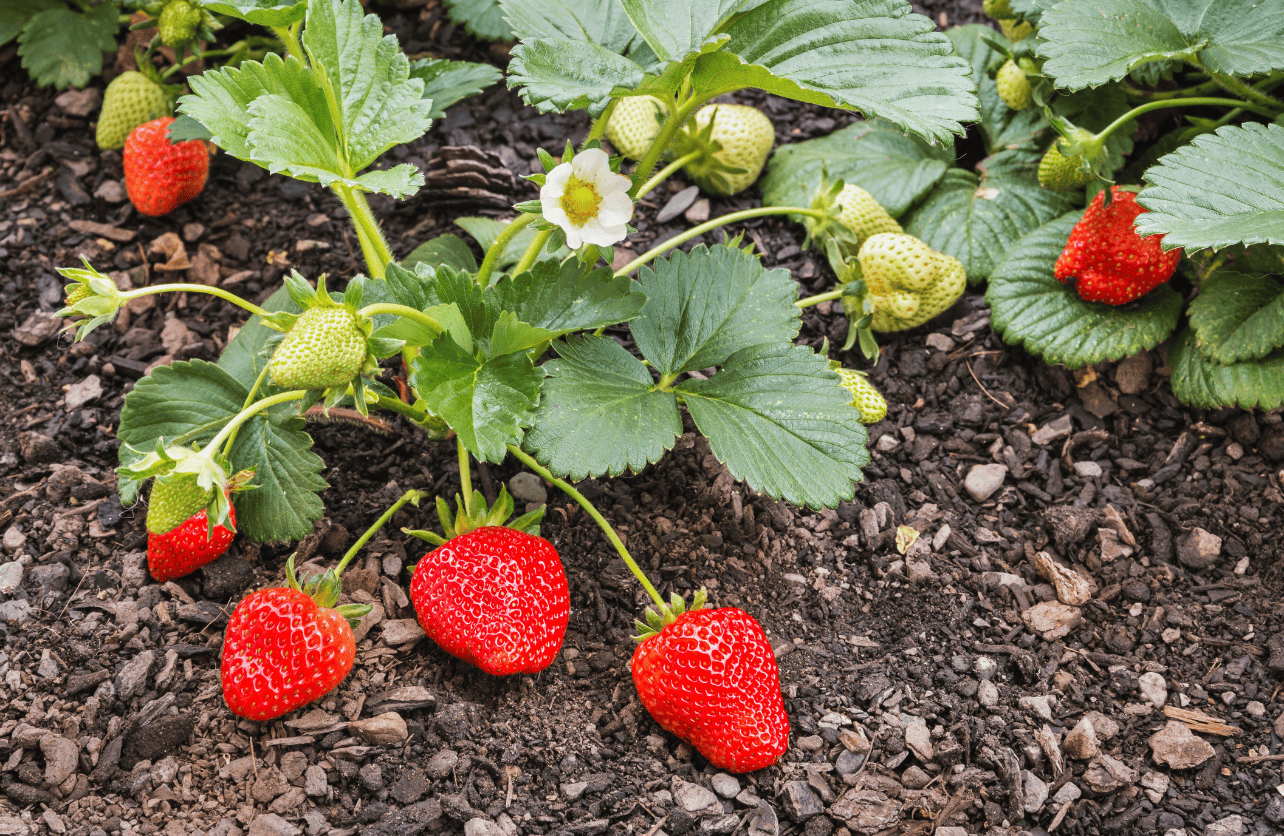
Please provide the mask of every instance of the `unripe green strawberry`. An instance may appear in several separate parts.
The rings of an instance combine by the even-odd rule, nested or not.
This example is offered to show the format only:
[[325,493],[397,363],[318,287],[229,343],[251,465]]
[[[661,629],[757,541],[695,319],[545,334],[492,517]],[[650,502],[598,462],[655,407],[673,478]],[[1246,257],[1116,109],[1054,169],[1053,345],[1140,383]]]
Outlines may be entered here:
[[1010,4],[1010,0],[983,0],[982,8],[985,14],[995,19],[1009,19],[1014,17],[1015,13]]
[[65,307],[72,307],[87,298],[92,294],[92,290],[87,284],[78,282],[67,286],[65,303]]
[[696,160],[683,167],[690,179],[704,191],[721,196],[731,196],[745,190],[756,181],[773,146],[775,137],[774,126],[764,114],[752,107],[744,105],[708,105],[697,111],[692,125],[683,130],[687,136],[678,140],[677,155],[685,153],[684,141],[704,145],[717,142],[721,149]]
[[858,258],[863,276],[869,288],[874,307],[871,325],[873,330],[883,332],[903,330],[919,326],[950,307],[962,294],[966,286],[966,273],[958,259],[936,252],[918,239],[906,234],[880,233],[869,238],[861,248]]
[[1031,105],[1032,97],[1032,91],[1024,69],[1015,62],[1009,58],[999,69],[996,74],[995,79],[998,94],[1002,101],[1010,108],[1017,111],[1023,110]]
[[272,356],[269,365],[272,380],[276,385],[293,389],[322,389],[346,385],[362,371],[368,351],[366,337],[358,327],[353,314],[343,307],[322,306],[308,309],[300,315]]
[[170,115],[171,105],[169,97],[161,86],[139,71],[128,71],[113,79],[106,88],[96,131],[96,142],[101,149],[109,150],[123,147],[130,133],[138,126],[152,120]]
[[903,233],[901,225],[877,202],[869,192],[855,185],[846,184],[833,201],[841,208],[835,219],[852,232],[856,239],[855,243],[850,249],[850,254],[855,254],[870,236],[880,233]]
[[[1063,139],[1057,138],[1053,142],[1040,162],[1038,169],[1038,179],[1041,186],[1047,190],[1058,191],[1069,190],[1085,186],[1093,176],[1079,167],[1083,159],[1080,155],[1066,156],[1058,149]],[[1083,128],[1075,128],[1072,132],[1072,139],[1077,142],[1092,138],[1095,134]]]
[[1005,37],[1011,42],[1015,43],[1033,35],[1035,30],[1033,25],[1027,21],[1020,21],[1014,18],[999,20],[1000,28]]
[[197,28],[201,21],[201,12],[199,7],[185,0],[168,0],[160,13],[158,21],[158,30],[163,44],[173,48],[181,48],[190,43],[195,37]]
[[651,96],[633,96],[621,98],[616,104],[605,130],[605,136],[620,153],[630,159],[639,160],[645,155],[660,132],[662,119],[668,116],[669,108],[663,101]]
[[176,528],[198,513],[205,510],[213,497],[213,491],[200,489],[196,474],[180,473],[164,478],[157,478],[152,489],[146,519],[147,530],[151,534],[164,534]]
[[888,407],[885,399],[869,381],[866,375],[851,369],[841,368],[836,370],[840,378],[841,384],[853,396],[851,404],[861,412],[861,423],[869,425],[876,423],[886,416]]

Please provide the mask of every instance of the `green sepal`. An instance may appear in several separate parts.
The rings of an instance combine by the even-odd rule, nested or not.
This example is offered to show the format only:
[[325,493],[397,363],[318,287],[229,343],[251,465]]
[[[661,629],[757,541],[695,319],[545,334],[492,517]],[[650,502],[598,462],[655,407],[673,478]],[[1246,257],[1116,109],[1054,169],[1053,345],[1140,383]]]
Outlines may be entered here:
[[543,148],[537,148],[537,155],[546,175],[559,164],[556,159]]
[[284,334],[290,330],[298,318],[298,314],[284,311],[278,311],[265,318],[260,319],[261,324],[267,327],[280,332]]
[[523,202],[515,205],[514,208],[517,212],[538,214],[542,213],[542,201],[537,199]]
[[402,533],[412,536],[429,543],[434,546],[441,546],[447,542],[446,538],[433,532],[425,530],[418,530],[403,528]]
[[76,329],[76,341],[82,340],[97,327],[114,319],[117,313],[126,301],[112,279],[100,273],[82,256],[83,268],[58,268],[57,273],[72,281],[64,287],[64,300],[75,300],[54,314],[60,317],[83,316],[90,318],[77,324],[69,323],[64,330]]
[[360,621],[373,610],[373,606],[366,604],[348,604],[333,608],[346,619],[350,627],[355,630],[359,625]]
[[366,281],[364,276],[356,276],[348,284],[345,289],[342,299],[343,306],[349,310],[355,317],[362,306]]
[[632,638],[640,643],[660,633],[664,628],[673,623],[684,613],[703,609],[707,602],[707,590],[702,587],[694,595],[689,608],[684,599],[675,592],[666,605],[650,607],[644,613],[647,623],[635,620],[634,625],[639,633]]
[[431,532],[403,529],[404,532],[435,545],[440,545],[453,538],[482,527],[506,527],[538,536],[545,509],[543,505],[510,521],[516,504],[504,485],[502,486],[493,506],[488,506],[484,496],[479,491],[473,490],[471,501],[472,509],[471,515],[466,509],[466,504],[458,494],[455,498],[456,510],[452,513],[449,503],[441,497],[436,497],[436,506],[440,524],[445,536],[440,536]]
[[325,301],[329,302],[329,296],[325,292],[325,278],[324,274],[318,277],[316,290],[297,270],[293,270],[283,278],[285,288],[292,301],[302,309],[306,310],[317,303],[319,294],[324,294]]

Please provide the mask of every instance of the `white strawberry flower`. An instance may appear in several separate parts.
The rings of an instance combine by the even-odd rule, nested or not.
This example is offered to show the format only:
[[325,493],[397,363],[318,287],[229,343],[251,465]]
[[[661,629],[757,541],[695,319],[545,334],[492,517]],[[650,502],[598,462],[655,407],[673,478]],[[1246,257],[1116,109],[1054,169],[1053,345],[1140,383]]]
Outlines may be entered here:
[[626,225],[633,215],[633,203],[627,192],[632,184],[628,177],[611,171],[607,154],[599,148],[590,148],[579,153],[569,162],[561,163],[549,171],[539,193],[544,218],[563,228],[569,248],[576,249],[583,244],[610,246],[624,239],[627,233]]

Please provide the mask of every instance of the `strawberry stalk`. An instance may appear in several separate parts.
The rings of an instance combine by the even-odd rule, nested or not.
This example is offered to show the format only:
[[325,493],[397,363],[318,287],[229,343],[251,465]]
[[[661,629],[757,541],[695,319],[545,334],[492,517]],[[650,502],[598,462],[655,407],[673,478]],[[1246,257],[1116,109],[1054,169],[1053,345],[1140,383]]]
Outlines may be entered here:
[[511,240],[539,216],[532,213],[522,213],[503,229],[486,253],[475,280],[481,287],[487,287],[494,272],[499,258]]
[[704,151],[697,149],[671,162],[649,179],[638,191],[634,199],[639,200],[654,189],[675,172],[702,156]]
[[604,134],[610,119],[620,99],[614,97],[609,103],[601,115],[594,121],[582,147],[586,147],[588,143],[594,140],[600,139]]
[[291,390],[265,398],[244,409],[230,420],[208,444],[202,449],[198,455],[209,457],[222,445],[248,420],[261,412],[280,404],[305,398],[309,392],[305,390]]
[[841,288],[835,290],[803,298],[795,302],[796,307],[803,309],[829,301],[839,300],[842,296],[843,292]]
[[1267,107],[1250,102],[1217,97],[1191,97],[1154,101],[1143,104],[1122,115],[1084,144],[1092,144],[1094,148],[1104,144],[1105,140],[1118,129],[1140,115],[1157,110],[1173,107],[1218,106],[1242,109],[1273,119],[1278,114]]
[[411,503],[418,507],[420,500],[428,495],[424,492],[412,489],[407,491],[374,522],[353,544],[333,571],[335,578],[339,578],[346,567],[365,544],[407,503]]
[[203,293],[221,298],[251,313],[265,318],[271,316],[270,312],[222,288],[197,284],[181,283],[166,283],[123,292],[119,294],[122,304],[136,298],[168,292],[180,292]]
[[464,512],[469,518],[473,516],[472,488],[469,452],[461,439],[456,435],[458,460],[459,464],[460,482],[464,505]]
[[707,99],[692,98],[679,106],[670,108],[670,114],[663,124],[655,140],[633,172],[634,185],[629,195],[631,199],[636,199],[641,188],[649,179],[661,156],[677,133],[690,117]]
[[444,330],[443,326],[434,319],[423,312],[409,306],[392,303],[375,303],[361,309],[356,313],[360,317],[371,317],[377,315],[391,315],[405,317],[418,323],[437,333]]
[[643,572],[610,524],[590,501],[567,482],[554,476],[550,471],[539,464],[537,460],[514,445],[509,444],[507,449],[528,467],[546,481],[561,490],[577,502],[600,527],[629,569],[655,603],[663,617],[671,613],[672,605],[664,600],[661,594]]

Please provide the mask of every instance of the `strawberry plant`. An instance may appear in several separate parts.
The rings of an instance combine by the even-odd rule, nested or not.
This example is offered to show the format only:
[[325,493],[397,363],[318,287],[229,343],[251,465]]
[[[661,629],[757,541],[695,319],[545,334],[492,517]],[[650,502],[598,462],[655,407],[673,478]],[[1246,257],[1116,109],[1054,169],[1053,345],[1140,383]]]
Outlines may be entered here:
[[[935,154],[978,113],[971,72],[949,41],[901,1],[730,0],[693,5],[683,0],[501,0],[499,7],[516,38],[507,83],[538,111],[586,110],[593,121],[584,143],[540,151],[539,199],[521,203],[512,222],[460,221],[485,247],[480,264],[457,236],[435,238],[398,263],[369,206],[367,194],[409,197],[424,181],[414,165],[379,166],[382,154],[423,134],[444,99],[486,80],[468,67],[412,64],[357,0],[203,0],[202,8],[271,28],[286,51],[194,76],[169,136],[175,142],[201,136],[236,158],[333,190],[351,216],[368,275],[350,278],[340,299],[295,273],[262,307],[219,287],[169,283],[123,291],[91,267],[69,268],[66,315],[84,317],[79,336],[107,321],[132,298],[175,291],[213,294],[253,314],[215,364],[193,359],[157,369],[128,394],[119,425],[122,500],[132,502],[150,478],[153,496],[179,477],[197,486],[182,514],[206,502],[208,522],[261,542],[301,539],[321,515],[322,467],[301,416],[309,409],[389,410],[423,429],[423,441],[453,440],[460,461],[460,507],[453,519],[439,499],[445,543],[423,558],[410,586],[420,620],[444,649],[495,673],[538,670],[553,659],[567,621],[566,583],[555,551],[531,532],[531,516],[507,522],[511,499],[489,508],[471,486],[471,462],[515,460],[584,507],[652,599],[656,638],[642,638],[633,671],[656,719],[730,769],[759,769],[782,755],[788,730],[771,648],[749,614],[663,599],[606,520],[572,481],[641,470],[675,446],[685,412],[731,474],[762,494],[819,509],[850,500],[868,457],[865,425],[877,412],[876,393],[850,390],[824,355],[796,343],[802,308],[836,296],[798,298],[798,286],[785,270],[770,270],[736,237],[683,252],[677,246],[733,222],[771,215],[794,215],[833,231],[861,207],[812,201],[821,175],[809,176],[799,200],[733,212],[694,227],[613,270],[614,245],[628,238],[635,202],[681,170],[706,189],[729,195],[755,182],[775,133],[764,114],[717,98],[748,87],[887,120],[886,137]],[[325,693],[321,685],[283,696],[256,648],[318,629],[328,650],[321,664],[340,678],[352,661],[331,596],[342,565],[319,581],[246,599],[230,624],[223,679],[229,705],[246,716],[274,716]],[[894,302],[898,328],[946,307],[965,280],[958,259],[900,241],[888,217],[859,251],[882,238],[895,238],[857,280]],[[697,631],[753,668],[745,679],[715,675],[719,660],[698,661],[664,649],[682,631]],[[690,710],[688,685],[765,711],[763,728],[731,730],[722,719]],[[407,372],[405,396],[382,383],[380,360],[396,356]],[[616,112],[627,111],[612,134],[637,165],[627,167],[600,146]],[[277,696],[267,708],[241,703],[239,693],[262,686]],[[224,491],[236,474],[248,471],[252,490]],[[629,347],[603,333],[610,326],[628,334]]]

